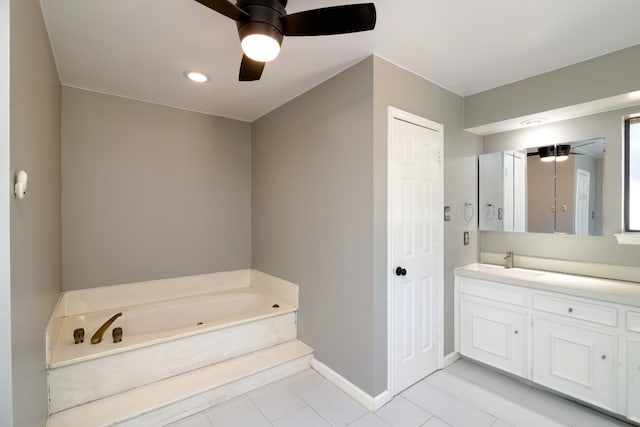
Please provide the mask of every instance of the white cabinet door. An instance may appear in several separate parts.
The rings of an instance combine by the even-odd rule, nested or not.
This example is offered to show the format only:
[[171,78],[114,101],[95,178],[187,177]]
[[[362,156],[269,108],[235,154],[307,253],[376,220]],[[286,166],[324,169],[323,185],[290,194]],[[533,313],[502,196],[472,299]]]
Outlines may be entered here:
[[533,328],[533,380],[541,384],[598,406],[614,411],[616,410],[616,390],[617,340],[615,332],[609,333],[590,328],[538,317],[534,317]]
[[526,337],[526,313],[490,305],[487,305],[463,296],[461,302],[460,350],[462,354],[469,357],[520,376],[525,376],[525,365],[524,361]]
[[635,421],[640,422],[640,337],[636,338],[628,338],[628,358],[627,362],[628,372],[628,377],[627,412],[627,417]]

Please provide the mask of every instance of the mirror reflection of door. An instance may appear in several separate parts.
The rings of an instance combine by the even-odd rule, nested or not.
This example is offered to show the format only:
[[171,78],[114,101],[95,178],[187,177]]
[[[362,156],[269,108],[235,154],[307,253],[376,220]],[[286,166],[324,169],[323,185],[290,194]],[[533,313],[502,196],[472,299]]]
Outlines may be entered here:
[[561,233],[583,235],[602,235],[603,197],[603,172],[605,141],[602,137],[570,143],[546,145],[527,149],[481,154],[479,161],[479,229],[486,231],[514,231],[542,233]]
[[589,209],[590,179],[590,172],[579,168],[576,169],[575,194],[575,235],[589,235],[590,223]]

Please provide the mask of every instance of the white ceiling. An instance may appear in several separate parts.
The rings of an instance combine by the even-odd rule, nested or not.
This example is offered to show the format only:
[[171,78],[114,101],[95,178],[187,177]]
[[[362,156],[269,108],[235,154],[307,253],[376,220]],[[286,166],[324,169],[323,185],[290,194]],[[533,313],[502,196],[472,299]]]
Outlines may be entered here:
[[[41,0],[43,10],[62,84],[247,121],[254,120],[366,57],[375,54],[461,95],[466,96],[640,43],[640,0],[376,0],[378,20],[375,31],[348,35],[298,38],[285,38],[280,56],[267,66],[259,82],[237,82],[238,68],[242,54],[234,22],[191,0]],[[367,0],[288,0],[287,13]],[[203,86],[192,83],[183,78],[183,71],[192,69],[204,70],[213,80]]]

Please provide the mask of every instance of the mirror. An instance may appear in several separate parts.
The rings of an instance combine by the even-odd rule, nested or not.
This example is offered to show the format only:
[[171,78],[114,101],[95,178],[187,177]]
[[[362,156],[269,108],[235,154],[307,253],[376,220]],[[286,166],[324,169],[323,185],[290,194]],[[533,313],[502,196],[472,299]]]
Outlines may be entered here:
[[573,234],[580,235],[603,235],[602,210],[602,183],[605,141],[602,137],[578,142],[534,147],[526,149],[483,154],[479,156],[479,230],[500,231]]

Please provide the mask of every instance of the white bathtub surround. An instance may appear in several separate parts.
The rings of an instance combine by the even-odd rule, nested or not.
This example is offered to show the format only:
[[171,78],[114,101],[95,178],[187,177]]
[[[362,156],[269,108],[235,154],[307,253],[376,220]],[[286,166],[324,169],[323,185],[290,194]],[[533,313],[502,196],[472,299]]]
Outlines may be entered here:
[[[621,281],[640,282],[640,267],[619,265],[604,264],[587,262],[561,260],[524,256],[520,255],[516,253],[513,257],[513,266],[525,269],[538,270],[542,271],[562,273]],[[505,253],[481,252],[480,257],[481,263],[503,266],[505,265]]]
[[[49,373],[50,403],[50,414],[78,405],[148,384],[186,372],[292,340],[296,338],[295,312],[263,319],[244,324],[217,329],[199,334],[165,341],[154,345],[123,351],[77,363],[67,364],[59,368],[50,368]],[[112,348],[111,335],[104,339],[111,342],[107,344]],[[85,338],[85,345],[90,346]]]
[[49,417],[47,427],[67,427],[106,426],[116,424],[124,426],[162,426],[285,377],[309,368],[312,349],[299,341],[294,340],[283,344],[186,373],[64,411],[60,412]]
[[286,303],[295,307],[298,307],[298,294],[299,290],[296,284],[284,280],[261,272],[256,270],[250,270],[250,280],[251,286],[264,292],[265,293],[285,302]]
[[[163,310],[177,311],[175,307],[183,298],[201,300],[209,295],[239,292],[254,292],[269,298],[269,308],[263,313],[256,311],[251,316],[259,317],[279,310],[280,313],[297,310],[297,285],[263,273],[255,272],[259,286],[255,287],[251,281],[252,270],[233,271],[142,282],[63,292],[49,322],[46,333],[47,343],[47,366],[57,367],[70,360],[80,361],[89,359],[94,353],[103,355],[141,344],[163,341],[166,337],[157,321],[167,324],[164,329],[183,329],[179,335],[202,332],[207,328],[216,326],[215,321],[202,328],[187,329],[184,324],[173,328],[167,323],[173,320],[161,314]],[[113,326],[123,326],[125,339],[118,345],[108,345],[111,336],[106,334],[103,342],[95,346],[83,344],[73,345],[73,330],[77,327],[85,327],[85,338],[87,342],[100,325],[115,313],[124,310],[132,310],[138,312],[148,310],[159,310],[160,314],[152,314],[146,317],[145,325],[128,325],[128,314],[119,318]],[[145,330],[138,334],[139,338],[133,338],[129,332],[130,327]],[[272,303],[278,303],[281,307],[274,311],[271,307]],[[231,316],[226,316],[225,324],[235,321]],[[283,294],[284,298],[273,296],[273,292]],[[240,315],[237,320],[241,321],[245,316]],[[269,283],[268,288],[261,284],[265,282]],[[181,318],[173,321],[181,322]]]
[[[310,366],[312,349],[296,340],[298,290],[296,285],[263,273],[245,270],[139,283],[63,293],[47,329],[50,425],[66,425],[76,417],[92,425],[105,425],[130,419],[136,425],[160,425],[178,414],[182,417],[193,405],[195,411],[235,396]],[[90,345],[91,335],[116,312],[123,313],[104,334],[102,343]],[[80,327],[85,328],[85,343],[75,345],[73,341],[73,330]],[[111,328],[123,327],[123,342],[113,344]]]

